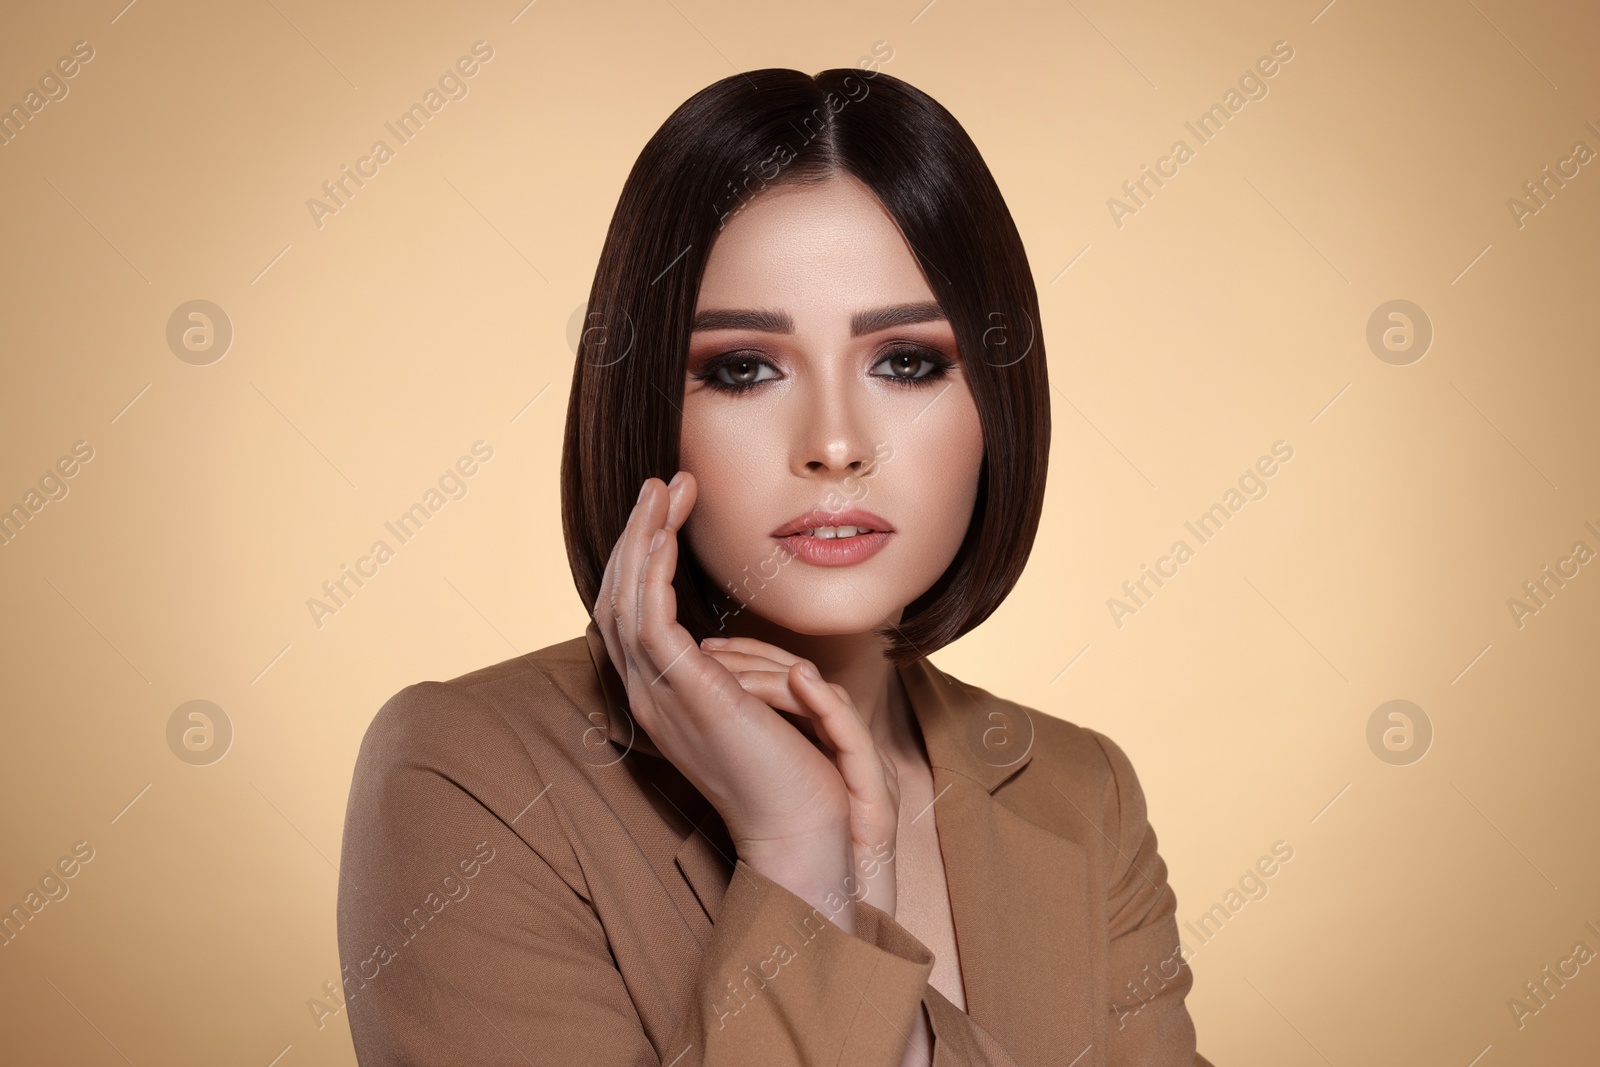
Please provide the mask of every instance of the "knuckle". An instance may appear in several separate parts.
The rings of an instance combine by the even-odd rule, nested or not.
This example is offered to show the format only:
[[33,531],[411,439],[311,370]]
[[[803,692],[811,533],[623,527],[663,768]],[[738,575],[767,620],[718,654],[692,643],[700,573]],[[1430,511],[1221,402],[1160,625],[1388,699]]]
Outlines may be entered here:
[[641,696],[630,694],[630,709],[636,721],[648,730],[655,726],[654,719],[655,706],[653,702]]
[[630,708],[639,720],[647,725],[656,717],[659,707],[655,692],[649,684],[649,679],[636,668],[631,665],[628,673],[627,694]]
[[717,707],[736,705],[745,695],[743,687],[736,682],[731,683],[727,680],[721,677],[712,679],[706,684],[707,700],[708,706]]
[[647,620],[640,623],[637,633],[639,646],[651,660],[659,660],[662,645],[661,640],[661,635],[653,624]]

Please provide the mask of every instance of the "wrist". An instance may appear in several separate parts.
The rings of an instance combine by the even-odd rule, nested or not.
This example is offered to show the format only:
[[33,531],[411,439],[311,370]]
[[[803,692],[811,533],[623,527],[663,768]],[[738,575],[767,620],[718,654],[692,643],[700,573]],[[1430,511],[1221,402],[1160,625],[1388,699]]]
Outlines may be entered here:
[[850,934],[855,932],[855,901],[861,897],[862,889],[852,870],[848,840],[841,838],[837,841],[821,840],[809,843],[785,842],[780,845],[769,843],[736,843],[737,856],[751,868],[810,904],[824,917]]

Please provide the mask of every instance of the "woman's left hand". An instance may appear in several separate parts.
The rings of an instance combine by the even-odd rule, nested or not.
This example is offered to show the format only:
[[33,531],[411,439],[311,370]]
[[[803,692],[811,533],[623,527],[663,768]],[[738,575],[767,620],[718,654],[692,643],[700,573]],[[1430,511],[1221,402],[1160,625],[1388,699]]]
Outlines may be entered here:
[[[900,797],[895,764],[871,743],[871,734],[844,687],[819,679],[811,683],[793,668],[803,660],[775,645],[751,638],[736,637],[704,640],[700,648],[730,671],[744,690],[785,715],[825,753],[835,760],[850,794],[850,824],[857,889],[849,894],[894,917],[896,909],[895,855]],[[817,730],[821,702],[832,701],[834,708],[846,709],[862,727],[853,732],[858,740],[833,738]],[[840,751],[841,742],[869,745],[876,759],[860,759],[857,750]],[[881,766],[881,774],[865,769]]]

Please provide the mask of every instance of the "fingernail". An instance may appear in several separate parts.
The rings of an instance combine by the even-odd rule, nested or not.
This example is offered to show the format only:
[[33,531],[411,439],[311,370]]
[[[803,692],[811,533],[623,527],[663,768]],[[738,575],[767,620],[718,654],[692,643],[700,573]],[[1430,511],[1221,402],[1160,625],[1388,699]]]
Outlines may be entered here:
[[667,540],[667,536],[664,530],[658,529],[655,533],[650,544],[649,551],[652,553],[661,547]]
[[815,667],[809,663],[801,663],[798,668],[799,673],[806,678],[810,680],[817,680],[821,677]]
[[708,637],[703,640],[701,644],[716,647],[726,645],[727,639],[720,637]]
[[682,482],[683,476],[683,472],[680,470],[675,474],[668,484],[669,489],[677,487]]
[[642,484],[638,499],[636,503],[641,502],[644,500],[649,488],[648,479]]

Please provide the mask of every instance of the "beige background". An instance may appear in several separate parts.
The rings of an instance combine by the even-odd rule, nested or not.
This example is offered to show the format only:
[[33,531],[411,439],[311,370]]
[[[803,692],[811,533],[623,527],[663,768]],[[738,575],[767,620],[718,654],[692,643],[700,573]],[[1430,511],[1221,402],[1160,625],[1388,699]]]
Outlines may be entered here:
[[[112,0],[45,13],[8,4],[0,37],[0,103],[18,102],[81,39],[95,55],[0,153],[4,222],[0,508],[19,503],[82,440],[95,455],[0,553],[6,687],[0,907],[18,905],[76,841],[95,855],[0,953],[7,1058],[36,1064],[352,1064],[345,1017],[307,1007],[336,975],[335,872],[350,770],[366,724],[389,694],[578,635],[586,620],[563,559],[555,477],[572,355],[568,342],[622,178],[649,134],[690,93],[738,69],[853,66],[881,40],[894,54],[882,68],[933,94],[963,122],[985,155],[1023,232],[1041,296],[1054,390],[1054,463],[1043,526],[1025,579],[996,617],[934,660],[961,678],[1118,739],[1139,769],[1185,923],[1198,921],[1279,840],[1295,854],[1197,955],[1191,1006],[1203,1050],[1220,1064],[1553,1064],[1593,1059],[1600,1030],[1600,964],[1590,963],[1519,1029],[1507,1001],[1581,942],[1600,952],[1595,702],[1600,565],[1590,563],[1519,629],[1506,602],[1581,541],[1600,552],[1594,328],[1600,164],[1589,163],[1519,228],[1506,202],[1580,140],[1600,152],[1599,18],[1592,5],[1477,0],[1178,3],[715,3],[708,0],[338,7],[293,0],[228,5]],[[319,229],[306,204],[479,39],[495,52],[455,99]],[[481,439],[494,459],[320,629],[306,604]],[[224,358],[203,367],[179,360],[165,341],[168,317],[193,298],[216,302],[235,330]],[[1424,759],[1391,766],[1368,747],[1368,717],[1389,699],[1415,701],[1435,731]],[[1367,346],[1368,316],[1400,297],[1421,305],[1435,333],[1421,360],[1392,366]],[[235,734],[223,760],[194,767],[168,748],[168,718],[195,698],[219,705]],[[1184,130],[1279,40],[1295,55],[1208,145]],[[1280,439],[1295,453],[1209,545],[1184,530]],[[1196,155],[1119,229],[1106,202],[1182,137]],[[1196,555],[1120,628],[1106,602],[1182,537]]]

